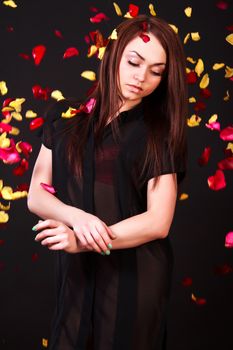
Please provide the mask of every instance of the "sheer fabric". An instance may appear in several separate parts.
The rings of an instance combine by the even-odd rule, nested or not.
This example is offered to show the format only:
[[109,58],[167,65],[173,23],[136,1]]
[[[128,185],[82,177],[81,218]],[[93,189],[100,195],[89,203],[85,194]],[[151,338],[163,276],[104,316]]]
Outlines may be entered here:
[[[165,348],[166,319],[172,271],[173,259],[169,238],[152,241],[135,248],[112,250],[110,256],[105,256],[92,252],[76,254],[68,254],[64,252],[56,252],[57,290],[57,304],[50,342],[50,350],[161,350]],[[44,145],[52,150],[53,160],[53,185],[57,191],[57,197],[67,204],[92,212],[108,225],[113,224],[128,217],[141,213],[146,210],[147,181],[155,174],[148,174],[143,186],[139,187],[137,183],[137,175],[140,169],[140,159],[146,144],[147,132],[143,117],[143,110],[141,104],[126,112],[119,114],[121,141],[116,144],[113,138],[110,122],[105,128],[101,149],[95,149],[93,141],[93,130],[90,130],[89,140],[86,149],[83,183],[80,183],[69,169],[66,159],[66,137],[58,137],[58,132],[64,128],[67,122],[60,117],[62,110],[67,110],[66,102],[51,110],[46,119],[43,130],[42,141]],[[164,162],[161,174],[173,172],[164,147]],[[176,169],[179,183],[185,174],[185,169],[180,166]]]

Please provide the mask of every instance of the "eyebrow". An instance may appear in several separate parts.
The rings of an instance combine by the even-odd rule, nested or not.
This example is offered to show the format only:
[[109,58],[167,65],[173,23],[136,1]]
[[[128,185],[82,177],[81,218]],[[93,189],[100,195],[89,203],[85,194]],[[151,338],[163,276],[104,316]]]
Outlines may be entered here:
[[[156,66],[167,65],[165,63],[161,62],[157,63],[155,63],[150,66]],[[136,53],[138,57],[140,57],[144,62],[145,60],[145,58],[141,56],[138,52],[134,51],[128,51],[131,52]]]

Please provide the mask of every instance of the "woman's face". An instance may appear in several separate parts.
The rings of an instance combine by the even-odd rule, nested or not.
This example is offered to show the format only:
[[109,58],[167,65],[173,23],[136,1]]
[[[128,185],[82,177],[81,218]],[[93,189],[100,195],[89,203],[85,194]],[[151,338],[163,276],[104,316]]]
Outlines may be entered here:
[[163,72],[166,64],[166,54],[162,46],[158,40],[153,34],[149,33],[150,40],[146,43],[138,36],[128,43],[123,52],[119,68],[119,85],[124,98],[124,104],[120,110],[126,110],[131,108],[141,102],[142,98],[152,93],[157,87],[161,81]]

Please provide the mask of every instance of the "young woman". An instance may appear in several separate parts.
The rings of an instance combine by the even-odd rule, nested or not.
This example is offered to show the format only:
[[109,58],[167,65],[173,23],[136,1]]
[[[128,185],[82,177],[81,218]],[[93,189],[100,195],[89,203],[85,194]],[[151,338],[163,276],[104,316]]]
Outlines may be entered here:
[[[178,186],[185,176],[187,159],[186,121],[187,111],[187,93],[184,52],[178,36],[163,19],[141,15],[135,18],[126,20],[117,27],[117,39],[109,39],[100,67],[98,83],[94,91],[81,106],[76,116],[70,119],[61,118],[61,114],[71,107],[71,102],[63,100],[49,111],[43,128],[42,145],[33,171],[28,198],[28,208],[42,219],[33,229],[37,231],[36,240],[49,249],[57,251],[57,306],[49,348],[55,350],[157,350],[164,349],[167,311],[173,261],[168,236],[175,210]],[[56,195],[51,194],[42,187],[41,182],[55,187]],[[89,104],[94,102],[91,110]]]

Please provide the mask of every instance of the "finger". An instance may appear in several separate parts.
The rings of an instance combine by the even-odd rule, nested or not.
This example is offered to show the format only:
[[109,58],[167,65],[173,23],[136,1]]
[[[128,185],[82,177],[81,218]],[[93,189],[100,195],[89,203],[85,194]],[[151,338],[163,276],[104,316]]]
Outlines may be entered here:
[[42,231],[38,234],[35,236],[35,240],[38,241],[39,241],[47,237],[51,236],[55,236],[59,234],[60,233],[57,228],[53,229],[46,229]]
[[105,236],[103,233],[99,232],[97,228],[95,227],[94,226],[91,230],[91,234],[95,241],[99,246],[102,250],[104,252],[108,251],[112,246],[111,241],[106,233],[105,232]]
[[107,247],[107,249],[112,248],[112,241],[108,234],[107,230],[106,230],[104,225],[96,225],[96,229],[97,231],[104,241]]
[[98,242],[97,240],[96,242],[92,235],[92,231],[91,233],[87,227],[83,227],[83,233],[87,243],[93,248],[91,249],[93,249],[98,252],[101,253],[101,250],[106,250],[105,246],[101,247],[101,246]]
[[111,238],[112,239],[116,239],[117,237],[109,227],[103,222],[103,224],[108,233]]
[[47,245],[51,245],[59,243],[65,243],[67,242],[66,235],[55,235],[57,236],[49,237],[46,238],[41,241],[41,244],[45,246]]
[[47,228],[53,228],[57,227],[62,223],[60,222],[52,219],[49,219],[45,220],[36,224],[37,225],[33,226],[32,230],[35,231],[36,231]]
[[74,232],[76,237],[80,243],[81,246],[88,249],[89,248],[87,240],[86,240],[84,235],[83,234],[81,230],[74,229]]
[[63,242],[59,242],[59,243],[51,245],[48,245],[48,249],[51,250],[64,250],[66,248],[66,244]]

